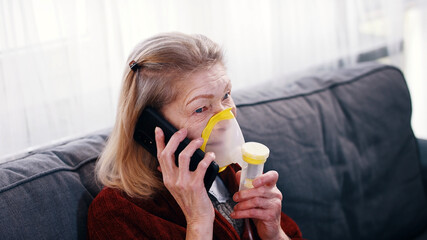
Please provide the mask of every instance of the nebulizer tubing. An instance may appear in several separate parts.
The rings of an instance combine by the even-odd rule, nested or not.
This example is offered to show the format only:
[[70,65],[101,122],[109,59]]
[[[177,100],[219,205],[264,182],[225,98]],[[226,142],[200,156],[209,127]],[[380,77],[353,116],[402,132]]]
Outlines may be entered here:
[[[247,189],[254,188],[252,183],[255,178],[262,175],[263,171],[264,165],[269,155],[269,149],[264,145],[260,143],[254,142],[248,142],[243,144],[241,148],[242,156],[243,160],[248,164],[243,167],[241,174],[240,181],[239,191]],[[250,225],[249,219],[245,219],[245,224],[249,234],[249,239],[253,239],[252,232]]]

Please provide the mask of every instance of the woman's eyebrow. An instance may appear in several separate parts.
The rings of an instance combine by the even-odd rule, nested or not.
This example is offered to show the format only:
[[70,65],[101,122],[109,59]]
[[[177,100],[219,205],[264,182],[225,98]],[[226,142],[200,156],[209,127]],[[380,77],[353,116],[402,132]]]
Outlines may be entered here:
[[[193,98],[186,103],[185,106],[189,105],[190,103],[198,99],[203,98],[207,98],[209,99],[214,97],[214,95],[212,94],[202,94],[198,95]],[[224,89],[224,92],[228,91],[228,89],[231,89],[231,83],[229,80]]]
[[232,86],[231,81],[228,81],[227,85],[225,87],[224,91],[228,91],[227,90],[232,88]]
[[202,95],[198,95],[193,98],[186,103],[185,106],[189,105],[190,103],[198,99],[203,98],[212,98],[215,96],[212,94],[200,94]]

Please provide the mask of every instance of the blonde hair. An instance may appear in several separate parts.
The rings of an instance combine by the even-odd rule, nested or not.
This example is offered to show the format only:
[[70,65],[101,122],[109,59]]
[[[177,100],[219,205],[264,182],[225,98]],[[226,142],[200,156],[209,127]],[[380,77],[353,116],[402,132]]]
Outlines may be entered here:
[[138,44],[129,56],[127,63],[133,60],[139,65],[134,72],[127,64],[124,72],[122,87],[119,100],[116,121],[106,146],[96,165],[97,178],[104,186],[123,190],[128,196],[146,198],[152,196],[155,192],[164,188],[160,174],[157,169],[158,165],[158,160],[133,140],[133,133],[138,117],[143,109],[148,105],[158,109],[174,100],[177,94],[174,90],[175,82],[185,79],[191,73],[211,66],[217,63],[223,63],[223,54],[218,45],[203,35],[188,35],[180,33],[165,33],[150,38]]

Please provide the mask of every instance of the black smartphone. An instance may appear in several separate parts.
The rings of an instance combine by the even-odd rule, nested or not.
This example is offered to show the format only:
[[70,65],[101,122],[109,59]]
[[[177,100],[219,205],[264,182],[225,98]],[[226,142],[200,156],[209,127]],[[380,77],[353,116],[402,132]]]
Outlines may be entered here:
[[[141,145],[155,157],[157,157],[157,149],[155,139],[155,128],[159,127],[163,130],[165,138],[165,145],[169,141],[172,135],[178,130],[171,124],[157,111],[153,108],[147,106],[142,112],[139,117],[135,128],[134,135],[134,140]],[[204,184],[207,190],[209,190],[219,171],[219,167],[213,160],[205,173],[204,180]],[[204,158],[205,153],[201,149],[197,149],[191,158],[189,167],[190,171],[194,171],[197,167],[198,163]],[[190,142],[189,138],[185,138],[179,145],[175,153],[175,162],[178,167],[178,158],[179,154]]]

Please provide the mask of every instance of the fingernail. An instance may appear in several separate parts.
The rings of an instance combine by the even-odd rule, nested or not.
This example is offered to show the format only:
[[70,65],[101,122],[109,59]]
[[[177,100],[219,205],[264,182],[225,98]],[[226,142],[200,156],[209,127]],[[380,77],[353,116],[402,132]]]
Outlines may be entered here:
[[155,129],[155,135],[160,135],[160,131],[161,129],[160,128],[156,126]]
[[237,194],[238,193],[234,194],[233,199],[236,203],[239,199],[239,196],[238,198]]

